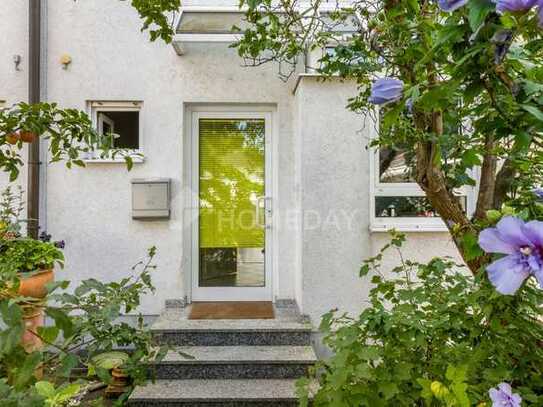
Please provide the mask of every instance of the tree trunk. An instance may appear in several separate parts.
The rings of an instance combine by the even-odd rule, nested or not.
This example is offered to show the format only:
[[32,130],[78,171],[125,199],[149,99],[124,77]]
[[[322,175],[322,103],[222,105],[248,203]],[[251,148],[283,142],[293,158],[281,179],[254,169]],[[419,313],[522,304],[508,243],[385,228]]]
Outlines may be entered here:
[[[432,141],[419,142],[416,148],[417,164],[417,181],[419,185],[424,191],[428,200],[432,206],[440,216],[447,226],[450,232],[454,242],[460,254],[473,274],[477,273],[485,261],[484,258],[470,259],[466,257],[462,239],[465,234],[470,233],[477,235],[477,230],[470,221],[453,192],[448,190],[444,173],[441,168],[441,159],[438,145]],[[443,120],[441,112],[434,112],[431,118],[432,128],[432,132],[439,136],[443,134]],[[422,123],[426,122],[426,119],[419,122]]]

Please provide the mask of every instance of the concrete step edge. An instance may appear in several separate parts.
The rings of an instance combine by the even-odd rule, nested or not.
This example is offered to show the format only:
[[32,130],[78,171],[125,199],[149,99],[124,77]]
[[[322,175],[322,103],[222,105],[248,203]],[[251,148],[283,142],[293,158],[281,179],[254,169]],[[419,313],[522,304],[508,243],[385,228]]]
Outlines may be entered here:
[[179,346],[169,351],[165,358],[157,364],[181,365],[210,364],[307,364],[313,364],[317,362],[317,357],[312,346],[308,345],[302,346],[294,346],[286,345],[284,346]]
[[170,402],[174,401],[185,402],[209,402],[264,401],[296,400],[296,379],[224,379],[217,380],[192,379],[188,380],[159,380],[154,383],[136,387],[129,399],[130,402],[143,402],[147,401],[158,402]]

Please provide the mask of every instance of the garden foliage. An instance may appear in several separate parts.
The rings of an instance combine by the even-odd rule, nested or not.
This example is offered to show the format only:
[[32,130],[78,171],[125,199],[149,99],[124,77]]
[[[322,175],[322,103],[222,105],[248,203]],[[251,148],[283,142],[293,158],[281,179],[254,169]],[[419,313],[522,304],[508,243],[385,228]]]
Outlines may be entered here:
[[[154,290],[151,280],[151,271],[156,267],[151,263],[156,253],[154,248],[149,250],[148,258],[134,266],[132,273],[121,281],[103,282],[92,279],[86,280],[73,290],[67,291],[69,284],[66,280],[52,283],[47,301],[42,304],[50,323],[32,333],[45,343],[44,349],[28,353],[21,344],[24,328],[24,316],[29,307],[36,307],[35,299],[19,297],[16,291],[17,284],[13,285],[14,278],[8,274],[0,274],[0,319],[2,326],[0,333],[0,385],[0,396],[3,400],[3,406],[43,406],[47,397],[43,396],[46,389],[54,398],[72,392],[70,399],[84,389],[86,383],[97,380],[107,383],[111,381],[110,371],[93,365],[92,360],[95,356],[116,349],[126,349],[130,357],[121,367],[133,380],[133,384],[143,384],[147,378],[149,362],[162,359],[167,349],[157,345],[140,314],[134,314],[134,324],[120,318],[137,310],[142,295],[150,293]],[[90,369],[91,375],[74,377],[72,370],[78,368]],[[36,371],[43,372],[44,379],[38,380]],[[70,386],[71,381],[79,386],[76,391]]]
[[[307,2],[284,0],[241,0],[248,9],[246,17],[250,25],[236,46],[239,53],[249,65],[260,65],[269,61],[279,61],[283,77],[299,71],[298,65],[308,51],[317,54],[324,48],[334,50],[324,53],[317,65],[308,67],[324,76],[352,80],[358,87],[348,105],[350,109],[373,117],[380,125],[378,138],[372,141],[373,146],[386,148],[394,154],[406,153],[413,178],[425,193],[430,204],[444,221],[469,268],[475,273],[489,260],[484,256],[470,256],[465,249],[477,236],[488,210],[501,210],[503,204],[541,184],[543,117],[543,34],[541,1],[475,0],[406,1],[394,0],[356,0],[331,4],[318,0]],[[473,217],[462,208],[456,195],[461,188],[470,188],[478,184],[476,209]]]
[[326,335],[324,341],[335,354],[328,360],[320,363],[313,374],[319,378],[320,387],[313,403],[317,406],[476,406],[485,402],[490,406],[488,391],[502,382],[508,382],[521,395],[526,406],[543,406],[543,326],[540,319],[543,293],[530,282],[515,296],[501,296],[482,276],[474,277],[463,267],[448,259],[436,258],[426,264],[404,260],[390,272],[381,270],[381,261],[386,251],[396,250],[398,258],[403,259],[400,248],[405,237],[395,233],[391,242],[376,256],[365,261],[360,273],[372,286],[368,307],[356,318],[332,311],[324,316],[320,328]]

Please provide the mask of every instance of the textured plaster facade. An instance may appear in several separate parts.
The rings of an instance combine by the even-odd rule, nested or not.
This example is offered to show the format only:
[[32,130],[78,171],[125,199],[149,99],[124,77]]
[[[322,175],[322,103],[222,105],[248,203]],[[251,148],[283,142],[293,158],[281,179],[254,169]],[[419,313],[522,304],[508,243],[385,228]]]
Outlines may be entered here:
[[[27,100],[28,94],[28,6],[27,2],[16,0],[5,0],[0,8],[0,101],[4,101],[8,105],[23,100]],[[8,176],[4,173],[0,173],[0,187],[8,183]],[[23,168],[18,183],[25,185],[26,176],[26,172]],[[20,56],[21,62],[17,70],[13,61],[16,55]],[[26,150],[24,153],[26,157]]]
[[[89,100],[142,101],[144,163],[138,164],[129,173],[123,164],[89,164],[86,168],[67,170],[60,164],[47,166],[42,222],[54,237],[66,240],[66,267],[57,278],[78,281],[91,277],[106,280],[119,278],[130,272],[130,266],[143,257],[148,247],[157,246],[156,295],[146,297],[141,310],[148,315],[160,314],[166,300],[179,300],[188,295],[187,278],[189,253],[183,238],[188,225],[184,216],[186,196],[190,191],[184,177],[186,166],[187,108],[193,104],[273,106],[277,137],[274,158],[277,170],[274,203],[277,235],[275,253],[277,272],[275,294],[278,299],[296,299],[303,312],[316,324],[323,313],[334,307],[354,313],[359,311],[367,295],[368,281],[357,277],[361,260],[377,251],[386,240],[386,234],[369,232],[369,154],[365,146],[374,129],[372,122],[345,109],[347,99],[357,91],[353,83],[336,80],[322,82],[311,76],[295,77],[287,83],[278,80],[276,65],[245,69],[235,51],[222,44],[196,44],[186,47],[186,54],[180,58],[168,44],[149,42],[147,34],[140,32],[140,20],[127,2],[106,0],[67,1],[48,1],[46,77],[47,99],[63,106],[87,110]],[[12,103],[27,99],[27,4],[18,0],[3,0],[7,2],[0,10],[0,98]],[[169,221],[144,222],[131,219],[131,178],[168,177],[172,179],[172,215]],[[406,253],[420,261],[438,254],[456,254],[446,233],[411,233]],[[64,70],[59,61],[62,54],[69,54],[74,62]],[[19,53],[23,59],[20,72],[13,69],[12,57]],[[397,260],[392,257],[385,260],[391,265]],[[236,3],[221,1],[222,5]],[[0,183],[6,182],[3,174]]]

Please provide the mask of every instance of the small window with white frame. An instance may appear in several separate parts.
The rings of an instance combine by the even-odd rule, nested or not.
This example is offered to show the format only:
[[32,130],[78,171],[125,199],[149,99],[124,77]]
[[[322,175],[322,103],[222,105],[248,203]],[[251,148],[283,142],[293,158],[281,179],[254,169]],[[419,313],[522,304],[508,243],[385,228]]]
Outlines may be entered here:
[[[404,231],[447,231],[446,226],[427,199],[424,192],[416,182],[413,172],[413,161],[415,157],[409,151],[393,147],[379,147],[371,150],[370,164],[371,186],[371,196],[370,205],[371,221],[370,226],[372,231],[385,231],[393,229]],[[473,188],[465,188],[456,192],[459,203],[466,213],[473,213]]]
[[[112,148],[122,150],[134,155],[135,161],[141,161],[142,145],[142,111],[143,103],[139,101],[122,102],[90,101],[91,117],[94,125],[98,133],[101,137],[110,137],[109,143]],[[94,161],[98,161],[99,152],[88,158]],[[117,160],[105,160],[108,161],[125,161],[122,157]]]

